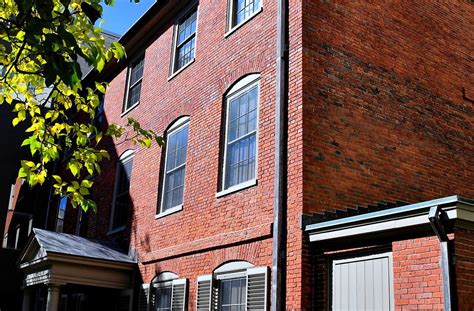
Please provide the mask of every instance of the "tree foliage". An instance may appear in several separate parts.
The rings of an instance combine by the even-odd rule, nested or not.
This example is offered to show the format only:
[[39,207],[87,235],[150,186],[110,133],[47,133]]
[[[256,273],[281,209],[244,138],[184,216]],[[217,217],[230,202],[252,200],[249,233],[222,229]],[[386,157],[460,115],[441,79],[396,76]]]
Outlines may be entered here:
[[[109,154],[101,143],[104,135],[117,139],[128,133],[131,140],[146,147],[150,146],[153,140],[162,145],[162,138],[152,131],[142,129],[137,121],[130,118],[126,126],[111,124],[103,131],[93,123],[99,110],[100,96],[104,94],[108,85],[103,82],[96,82],[92,85],[84,86],[82,80],[83,74],[78,61],[80,57],[100,73],[108,61],[124,59],[125,55],[124,48],[117,41],[107,48],[100,28],[93,26],[102,13],[102,5],[111,5],[114,0],[20,0],[0,0],[0,63],[2,71],[0,78],[0,104],[9,104],[16,117],[13,120],[13,126],[23,123],[27,124],[27,137],[21,145],[30,149],[31,159],[21,161],[19,177],[23,178],[32,186],[44,184],[48,180],[52,181],[56,194],[69,197],[74,207],[79,206],[85,210],[97,208],[90,196],[90,189],[93,185],[93,177],[101,172],[101,161],[109,159]],[[58,162],[63,169],[53,170]]]

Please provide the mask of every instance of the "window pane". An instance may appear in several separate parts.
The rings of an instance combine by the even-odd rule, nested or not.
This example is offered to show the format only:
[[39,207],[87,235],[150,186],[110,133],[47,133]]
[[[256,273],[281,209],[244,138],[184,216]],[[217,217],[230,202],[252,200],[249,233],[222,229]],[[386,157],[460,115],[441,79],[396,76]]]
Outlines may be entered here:
[[179,25],[178,25],[175,56],[176,58],[174,71],[178,70],[188,63],[194,59],[195,42],[196,24],[197,12],[195,9],[191,14],[181,21]]
[[234,12],[233,25],[231,26],[235,26],[243,22],[249,18],[252,14],[260,9],[260,4],[261,6],[260,0],[234,0]]
[[188,124],[168,134],[166,156],[165,161],[166,161],[163,192],[163,195],[161,213],[168,209],[182,204],[183,200],[185,173],[185,166],[187,149],[188,133]]
[[126,225],[127,220],[128,216],[129,204],[130,200],[129,193],[131,173],[132,171],[133,159],[127,159],[126,161],[120,162],[117,167],[118,172],[117,173],[116,186],[114,210],[113,214],[112,225],[112,229],[114,229]]
[[166,311],[171,310],[171,303],[172,287],[170,286],[159,286],[161,287],[157,287],[156,291],[155,302],[155,310],[160,311]]
[[125,111],[131,107],[138,102],[139,102],[141,89],[141,80],[143,76],[144,64],[144,58],[143,56],[132,64],[130,68],[128,82],[128,98],[125,107]]
[[227,147],[225,163],[226,169],[224,187],[227,188],[255,178],[256,142],[257,119],[258,99],[258,86],[254,86],[249,89],[228,102],[229,106],[228,122],[227,127]]
[[246,304],[245,298],[246,286],[246,277],[240,277],[231,279],[221,280],[220,288],[220,292],[221,298],[219,304],[219,310],[245,310]]

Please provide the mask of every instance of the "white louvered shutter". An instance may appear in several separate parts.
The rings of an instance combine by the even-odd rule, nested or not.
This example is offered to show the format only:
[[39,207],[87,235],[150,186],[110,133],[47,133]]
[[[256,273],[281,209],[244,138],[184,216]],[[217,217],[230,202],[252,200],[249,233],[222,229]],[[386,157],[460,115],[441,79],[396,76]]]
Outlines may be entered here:
[[267,304],[268,296],[267,298],[268,286],[268,267],[256,267],[247,269],[247,311],[267,311]]
[[212,305],[212,295],[213,291],[212,282],[212,275],[204,275],[202,276],[198,276],[197,283],[197,287],[196,310],[199,311],[209,311],[213,310]]
[[142,284],[140,288],[138,303],[138,310],[141,311],[148,311],[149,309],[150,288],[150,284]]
[[172,311],[185,311],[186,309],[186,301],[187,283],[187,279],[183,278],[184,279],[177,279],[172,281],[172,297],[171,304]]

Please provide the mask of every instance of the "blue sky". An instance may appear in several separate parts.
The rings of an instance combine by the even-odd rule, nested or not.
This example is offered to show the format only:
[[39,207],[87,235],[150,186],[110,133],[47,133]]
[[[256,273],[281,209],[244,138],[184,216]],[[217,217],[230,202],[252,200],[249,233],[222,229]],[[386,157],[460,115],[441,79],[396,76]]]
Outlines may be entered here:
[[104,29],[115,33],[121,35],[150,7],[156,0],[142,0],[137,4],[128,0],[115,0],[115,3],[113,7],[103,5],[104,9],[102,18],[104,21],[100,26]]

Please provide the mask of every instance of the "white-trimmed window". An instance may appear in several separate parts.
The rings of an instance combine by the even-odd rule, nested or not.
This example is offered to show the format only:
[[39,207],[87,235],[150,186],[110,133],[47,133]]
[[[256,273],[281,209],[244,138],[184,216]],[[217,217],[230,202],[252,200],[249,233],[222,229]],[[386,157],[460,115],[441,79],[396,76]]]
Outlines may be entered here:
[[229,0],[229,31],[237,27],[243,23],[248,20],[261,10],[261,4],[262,0]]
[[258,122],[259,96],[259,74],[254,74],[246,77],[239,81],[235,86],[230,89],[226,98],[226,126],[224,147],[223,174],[222,190],[226,190],[256,180],[257,164],[257,144]]
[[175,34],[171,74],[176,73],[194,60],[195,56],[196,35],[197,25],[197,7],[195,4],[191,9],[186,12],[178,21],[175,27]]
[[128,69],[128,73],[126,85],[127,85],[126,90],[126,96],[123,111],[124,112],[128,111],[139,103],[144,69],[144,55],[141,56],[134,60],[131,64]]
[[171,272],[162,272],[153,279],[151,283],[142,285],[139,300],[139,310],[168,311],[182,311],[186,310],[187,304],[187,279],[178,277],[177,275]]
[[186,158],[188,139],[189,117],[182,117],[175,122],[167,131],[166,138],[163,178],[163,183],[160,208],[160,214],[173,212],[182,208],[183,200],[185,177]]
[[217,305],[217,310],[228,311],[243,311],[247,310],[260,311],[267,310],[268,290],[268,267],[256,267],[249,263],[241,261],[226,264],[215,270],[213,274],[200,276],[198,278],[196,303],[197,311],[204,311],[215,310]]
[[110,226],[110,231],[117,231],[125,228],[127,222],[130,203],[129,188],[130,190],[130,180],[132,171],[134,151],[128,150],[122,154],[117,164],[115,180],[113,203]]
[[68,200],[68,198],[66,197],[62,197],[59,202],[58,207],[56,222],[55,231],[58,232],[62,233],[64,229],[64,224],[65,216]]

